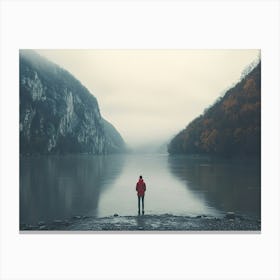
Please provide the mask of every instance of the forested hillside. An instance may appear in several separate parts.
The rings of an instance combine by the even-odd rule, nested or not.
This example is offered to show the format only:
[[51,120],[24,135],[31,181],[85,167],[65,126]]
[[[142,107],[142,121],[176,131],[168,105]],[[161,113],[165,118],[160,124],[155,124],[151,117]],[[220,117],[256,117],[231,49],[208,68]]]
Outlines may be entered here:
[[226,92],[224,96],[219,99],[215,104],[210,107],[200,116],[195,119],[183,130],[172,139],[168,146],[168,152],[171,154],[203,154],[227,156],[256,156],[260,155],[261,149],[261,61],[259,64],[238,83]]

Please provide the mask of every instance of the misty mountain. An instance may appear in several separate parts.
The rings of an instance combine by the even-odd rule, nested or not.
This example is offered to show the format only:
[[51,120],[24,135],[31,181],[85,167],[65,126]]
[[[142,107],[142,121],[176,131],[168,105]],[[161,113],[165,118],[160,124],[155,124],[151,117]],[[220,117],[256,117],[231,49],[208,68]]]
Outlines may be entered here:
[[176,135],[171,141],[168,146],[168,152],[171,154],[203,154],[227,156],[260,156],[261,150],[261,63],[259,62],[257,66],[244,76],[241,81],[227,91],[224,96],[220,98],[217,102],[210,107],[200,116],[195,119],[183,130]]
[[159,141],[161,140],[155,141],[156,140],[148,142],[141,144],[136,145],[133,147],[128,147],[127,149],[129,153],[134,154],[167,154],[167,148],[168,142],[166,141]]
[[56,154],[79,153],[102,154],[125,151],[125,144],[121,136],[115,128],[108,122],[102,118],[96,98],[74,77],[70,73],[32,51],[28,50],[22,50],[19,55],[20,73],[20,154]]
[[104,119],[102,119],[102,121],[104,128],[105,135],[107,139],[108,143],[108,151],[109,153],[113,153],[126,150],[125,142],[124,141],[121,135],[116,129],[113,125]]

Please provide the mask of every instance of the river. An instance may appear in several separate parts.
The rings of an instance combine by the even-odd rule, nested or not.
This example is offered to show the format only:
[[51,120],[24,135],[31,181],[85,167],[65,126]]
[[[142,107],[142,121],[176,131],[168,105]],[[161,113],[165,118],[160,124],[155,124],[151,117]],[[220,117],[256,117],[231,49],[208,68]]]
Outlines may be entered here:
[[143,176],[147,186],[145,198],[145,214],[167,214],[192,216],[201,215],[221,216],[230,211],[259,219],[261,215],[261,195],[260,162],[252,160],[228,160],[181,156],[170,156],[166,154],[128,154],[126,155],[110,155],[102,156],[80,155],[54,156],[42,156],[20,157],[20,223],[28,223],[33,224],[42,221],[48,222],[58,219],[66,219],[75,216],[90,216],[101,217],[115,215],[137,215],[137,199],[135,187],[139,175]]

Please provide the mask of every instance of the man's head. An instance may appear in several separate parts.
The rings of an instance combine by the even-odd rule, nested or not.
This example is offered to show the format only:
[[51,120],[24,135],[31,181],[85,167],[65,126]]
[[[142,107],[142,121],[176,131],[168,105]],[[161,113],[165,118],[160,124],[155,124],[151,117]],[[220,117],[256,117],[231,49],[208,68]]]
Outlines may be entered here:
[[141,176],[140,174],[139,179],[142,179],[142,175]]

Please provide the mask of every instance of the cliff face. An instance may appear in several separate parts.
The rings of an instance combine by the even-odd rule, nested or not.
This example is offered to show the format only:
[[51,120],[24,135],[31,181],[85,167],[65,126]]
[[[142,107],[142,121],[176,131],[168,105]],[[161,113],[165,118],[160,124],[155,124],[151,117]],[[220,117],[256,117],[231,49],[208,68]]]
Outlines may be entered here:
[[238,83],[232,88],[227,91],[223,97],[205,111],[204,114],[195,119],[183,130],[176,135],[169,144],[168,148],[169,154],[204,154],[228,156],[260,156],[261,150],[261,63],[260,63]]
[[119,152],[123,150],[124,146],[123,140],[118,143],[120,145],[112,145],[112,139],[105,133],[104,121],[101,116],[96,98],[75,78],[71,74],[45,59],[32,51],[20,51],[20,154],[54,154],[77,153],[104,154],[114,151]]

